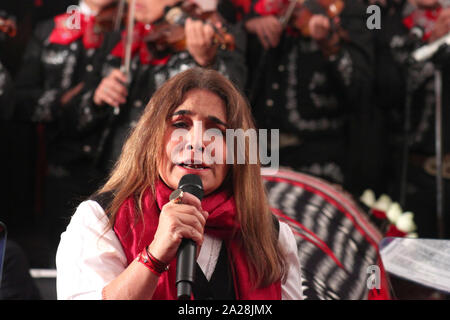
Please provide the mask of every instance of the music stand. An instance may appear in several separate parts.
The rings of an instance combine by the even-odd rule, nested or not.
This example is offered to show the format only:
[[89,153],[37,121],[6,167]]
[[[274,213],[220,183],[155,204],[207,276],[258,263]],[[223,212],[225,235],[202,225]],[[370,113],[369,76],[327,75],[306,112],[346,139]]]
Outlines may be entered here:
[[442,78],[442,70],[450,58],[449,44],[442,44],[440,47],[431,58],[436,67],[435,74],[435,88],[436,98],[435,121],[435,130],[436,138],[435,136],[436,159],[436,199],[437,229],[439,238],[443,239],[445,236],[445,229],[444,225],[445,221],[444,217],[445,199],[444,195],[443,166],[443,152],[442,117],[442,91],[443,87]]
[[[445,237],[444,216],[444,187],[442,169],[443,169],[442,120],[442,70],[448,62],[450,58],[450,33],[431,44],[418,49],[413,52],[411,56],[412,61],[420,62],[418,61],[431,60],[435,66],[435,91],[436,95],[435,114],[435,131],[436,169],[436,209],[438,237],[442,239]],[[407,83],[407,96],[405,106],[405,137],[403,153],[403,163],[401,179],[400,193],[401,205],[404,206],[406,197],[407,171],[407,161],[410,123],[411,101],[412,89],[410,85],[410,81],[408,78]]]

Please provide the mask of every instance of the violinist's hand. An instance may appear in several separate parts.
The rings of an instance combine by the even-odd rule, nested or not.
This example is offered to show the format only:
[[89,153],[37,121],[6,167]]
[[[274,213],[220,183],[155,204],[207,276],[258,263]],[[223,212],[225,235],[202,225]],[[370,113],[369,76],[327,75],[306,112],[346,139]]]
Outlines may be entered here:
[[312,16],[310,20],[308,25],[311,36],[311,38],[317,41],[321,41],[327,39],[328,36],[330,31],[330,23],[329,18],[323,15],[317,14]]
[[164,205],[161,211],[158,226],[153,240],[149,246],[149,252],[157,259],[165,263],[170,263],[175,257],[179,246],[183,238],[192,239],[197,245],[198,253],[204,238],[204,227],[209,214],[202,209],[200,200],[191,194],[185,192],[183,196],[183,204],[177,204],[170,202]]
[[200,21],[194,20],[188,18],[186,21],[185,26],[186,46],[188,51],[199,65],[203,66],[207,66],[213,63],[217,53],[218,45],[213,43],[214,34],[215,34],[213,27]]
[[266,50],[272,47],[277,47],[279,43],[282,32],[283,31],[282,26],[278,19],[272,15],[268,15],[266,16],[256,17],[246,21],[245,26],[246,30],[251,33],[256,34],[261,43]]
[[118,69],[113,69],[107,77],[103,78],[99,85],[95,91],[93,100],[96,105],[100,106],[104,104],[107,104],[113,107],[118,107],[122,104],[126,102],[126,98],[128,94],[128,91],[126,86],[127,80],[126,76]]
[[442,9],[441,13],[437,19],[433,29],[430,36],[429,41],[434,41],[444,36],[448,33],[450,32],[450,8],[444,8],[446,9]]

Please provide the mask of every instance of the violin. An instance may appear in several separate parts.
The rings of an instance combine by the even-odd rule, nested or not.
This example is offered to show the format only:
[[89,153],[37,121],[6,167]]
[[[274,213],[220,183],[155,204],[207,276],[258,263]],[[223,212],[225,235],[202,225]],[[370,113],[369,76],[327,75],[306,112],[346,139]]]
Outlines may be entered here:
[[213,43],[220,46],[224,50],[235,50],[235,40],[232,34],[227,33],[226,22],[217,11],[204,11],[195,3],[188,1],[179,1],[176,5],[166,8],[164,16],[152,26],[152,32],[149,33],[144,40],[146,42],[157,51],[165,51],[169,50],[176,51],[182,51],[186,50],[186,46],[184,28],[185,21],[189,18],[196,20],[200,20],[212,27],[214,31]]
[[282,9],[283,15],[279,18],[283,28],[289,27],[299,32],[305,37],[310,37],[311,33],[309,29],[309,22],[314,15],[320,14],[329,18],[330,24],[330,35],[328,39],[320,42],[321,49],[325,56],[330,56],[338,52],[340,40],[348,41],[349,37],[347,32],[340,25],[339,17],[345,6],[344,0],[291,0],[283,11]]
[[4,33],[8,36],[11,37],[15,37],[17,33],[17,29],[15,21],[11,19],[7,19],[3,18],[0,17],[0,32]]
[[121,26],[127,24],[127,20],[128,16],[127,14],[128,10],[128,4],[124,1],[116,0],[102,8],[96,17],[96,31],[102,33],[107,32],[116,31],[120,30]]
[[344,1],[342,0],[296,0],[297,5],[293,11],[291,19],[289,23],[293,27],[301,32],[303,36],[310,37],[309,22],[313,15],[320,14],[324,15],[330,19],[331,24],[331,28],[333,32],[340,32],[342,31],[339,24],[336,18],[339,17],[345,6]]
[[[152,31],[142,40],[157,52],[163,52],[169,50],[177,52],[186,50],[185,36],[184,31],[184,25],[187,18],[191,18],[196,20],[200,20],[210,25],[215,31],[213,43],[219,45],[222,50],[234,50],[235,46],[235,40],[232,34],[227,33],[226,22],[217,11],[204,11],[194,2],[181,0],[173,6],[166,8],[164,16],[152,24]],[[112,3],[104,8],[99,14],[96,19],[97,28],[101,32],[108,32],[114,30],[120,30],[120,26],[128,24],[128,17],[127,13],[129,7],[125,1],[121,0]]]

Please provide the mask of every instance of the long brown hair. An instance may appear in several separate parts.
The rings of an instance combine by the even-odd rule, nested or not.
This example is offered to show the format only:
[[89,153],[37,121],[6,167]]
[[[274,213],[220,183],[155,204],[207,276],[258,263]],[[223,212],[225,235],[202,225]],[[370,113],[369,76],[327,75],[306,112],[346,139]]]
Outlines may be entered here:
[[[110,220],[110,228],[114,226],[117,211],[123,202],[130,196],[135,197],[137,204],[137,219],[143,218],[141,204],[144,191],[149,188],[155,195],[155,182],[159,179],[158,168],[159,162],[162,158],[164,135],[170,115],[183,101],[187,92],[192,89],[206,89],[216,94],[224,101],[226,109],[227,123],[231,129],[255,129],[254,123],[249,106],[246,100],[230,81],[216,71],[198,68],[193,68],[175,76],[160,87],[153,95],[139,121],[127,140],[109,179],[99,192],[113,192],[114,196],[110,206],[106,210]],[[241,226],[243,245],[247,253],[250,266],[255,272],[253,280],[257,286],[264,286],[281,279],[285,273],[285,265],[282,251],[278,246],[277,232],[274,225],[272,216],[261,177],[259,161],[255,164],[249,164],[249,146],[245,143],[245,164],[233,164],[231,170],[231,181],[237,209],[237,216]]]

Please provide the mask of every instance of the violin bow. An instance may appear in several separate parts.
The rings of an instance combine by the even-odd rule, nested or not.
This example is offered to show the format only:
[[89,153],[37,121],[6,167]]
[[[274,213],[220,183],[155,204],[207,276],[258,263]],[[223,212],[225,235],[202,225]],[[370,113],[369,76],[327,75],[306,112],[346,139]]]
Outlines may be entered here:
[[[131,52],[133,40],[134,23],[135,9],[135,0],[131,0],[128,10],[128,15],[126,31],[127,32],[125,50],[124,59],[122,64],[120,68],[121,72],[123,72],[126,77],[128,82],[130,81],[129,79],[131,59]],[[120,19],[122,15],[120,11],[123,13],[124,8],[125,0],[121,0],[120,4],[119,2],[118,14],[116,19],[114,28],[119,27],[120,29]],[[116,107],[118,108],[114,108],[114,115],[116,116],[120,114],[120,107]],[[125,84],[128,85],[129,83]]]
[[[128,7],[128,18],[126,30],[127,34],[125,49],[125,58],[119,70],[127,76],[127,83],[124,85],[128,85],[130,81],[129,75],[131,58],[131,51],[133,40],[134,23],[135,11],[135,0],[130,0],[130,3]],[[106,144],[111,135],[112,129],[116,119],[120,113],[120,107],[114,107],[112,112],[107,120],[107,122],[99,141],[97,151],[94,157],[94,164],[97,168],[101,163],[102,158]],[[120,23],[125,5],[125,0],[120,0],[118,11],[114,26],[114,30],[118,31],[120,28]]]
[[285,13],[282,17],[279,18],[279,21],[284,29],[287,25],[289,22],[290,18],[291,18],[298,0],[291,0]]
[[127,32],[126,40],[125,53],[124,61],[121,67],[121,71],[126,75],[127,79],[129,78],[131,58],[131,52],[133,41],[134,22],[135,12],[135,6],[136,0],[130,0],[128,15],[126,32]]
[[117,15],[115,19],[114,26],[114,31],[119,31],[121,26],[121,22],[124,10],[125,10],[125,6],[126,0],[119,0]]

